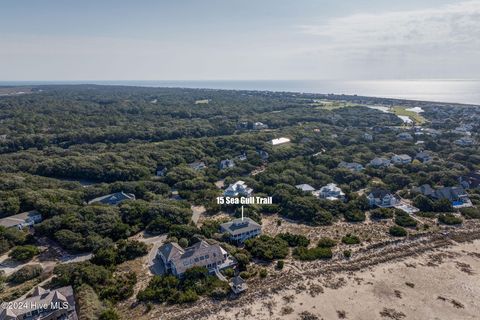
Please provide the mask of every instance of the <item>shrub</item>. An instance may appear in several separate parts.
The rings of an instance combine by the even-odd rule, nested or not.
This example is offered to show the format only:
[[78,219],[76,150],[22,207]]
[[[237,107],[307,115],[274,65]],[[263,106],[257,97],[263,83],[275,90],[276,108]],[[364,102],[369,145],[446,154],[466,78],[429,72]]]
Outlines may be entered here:
[[31,245],[26,245],[22,246],[15,246],[9,254],[9,257],[15,260],[23,262],[31,260],[34,256],[40,253],[40,249],[35,246]]
[[295,247],[299,246],[306,247],[309,245],[310,241],[309,239],[302,235],[294,234],[288,232],[286,233],[281,233],[276,236],[287,242],[290,247]]
[[23,267],[12,274],[7,278],[7,281],[17,284],[33,279],[41,275],[41,274],[43,270],[42,266],[39,264],[35,264],[33,265],[29,265],[23,266]]
[[355,210],[347,210],[344,214],[345,219],[349,222],[360,222],[365,221],[366,217],[364,212],[363,211],[354,209]]
[[371,219],[376,220],[388,219],[393,218],[394,214],[394,210],[387,208],[378,208],[376,209],[371,211],[370,214]]
[[336,246],[336,241],[332,239],[327,237],[322,237],[318,242],[317,246],[323,248],[331,248]]
[[360,239],[355,235],[348,234],[341,238],[342,243],[349,245],[352,245],[361,243]]
[[277,263],[277,269],[282,270],[284,267],[284,261],[282,260],[278,260]]
[[266,260],[283,259],[288,255],[289,250],[287,242],[277,237],[273,238],[266,235],[260,235],[262,236],[253,239],[249,239],[245,241],[245,245],[246,249],[250,251],[252,255],[258,258]]
[[395,237],[403,237],[407,236],[407,232],[403,227],[399,226],[393,226],[389,228],[389,234]]
[[232,268],[228,268],[226,269],[225,269],[221,272],[227,277],[231,277],[229,278],[233,277],[235,272],[234,271]]
[[468,208],[462,208],[459,210],[462,215],[465,219],[480,219],[480,209],[476,207],[472,207]]
[[349,258],[350,258],[352,254],[351,250],[344,250],[343,253],[344,257],[348,259]]
[[395,221],[396,224],[402,227],[416,227],[417,225],[417,221],[411,217],[408,213],[402,212],[400,212],[396,214]]
[[100,320],[119,320],[120,318],[116,311],[110,308],[105,310],[100,314],[99,319]]
[[438,220],[441,223],[448,225],[457,225],[462,224],[462,219],[450,213],[446,213],[448,214],[443,214],[439,215]]
[[261,269],[259,275],[261,278],[266,278],[268,274],[268,271],[265,269]]
[[298,259],[301,260],[307,261],[311,261],[319,259],[328,259],[332,258],[333,254],[331,248],[326,248],[318,247],[309,249],[304,247],[297,247],[293,252],[293,256]]

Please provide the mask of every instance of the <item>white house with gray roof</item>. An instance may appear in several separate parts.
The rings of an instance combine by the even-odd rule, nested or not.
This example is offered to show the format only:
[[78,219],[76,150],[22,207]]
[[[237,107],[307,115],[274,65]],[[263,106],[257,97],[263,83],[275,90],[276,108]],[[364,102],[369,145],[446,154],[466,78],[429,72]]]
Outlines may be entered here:
[[244,181],[240,180],[230,185],[224,192],[224,196],[233,197],[241,196],[248,197],[253,193],[253,189],[248,187]]
[[314,192],[314,195],[320,198],[334,201],[338,200],[343,201],[345,200],[345,193],[334,183],[330,183],[325,186],[324,186],[317,191]]
[[251,219],[247,217],[243,218],[240,218],[224,223],[220,225],[220,232],[228,234],[231,241],[237,243],[242,243],[246,240],[257,236],[261,234],[261,227],[258,223]]
[[212,274],[216,269],[221,270],[235,265],[235,261],[230,258],[227,253],[220,245],[216,244],[211,245],[205,241],[201,240],[193,245],[184,249],[178,244],[173,242],[165,244],[158,249],[157,256],[164,264],[166,272],[174,275],[180,277],[190,268],[195,267],[206,267]]

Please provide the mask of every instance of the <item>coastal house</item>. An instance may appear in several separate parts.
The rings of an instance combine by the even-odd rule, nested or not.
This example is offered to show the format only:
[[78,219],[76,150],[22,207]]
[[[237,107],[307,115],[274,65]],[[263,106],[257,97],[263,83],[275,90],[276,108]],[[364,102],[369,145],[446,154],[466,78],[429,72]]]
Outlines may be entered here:
[[459,146],[464,147],[468,147],[473,145],[474,143],[473,139],[472,139],[468,137],[462,137],[462,138],[455,140],[454,143]]
[[339,163],[338,168],[342,168],[347,169],[353,172],[360,172],[364,170],[365,169],[364,166],[358,163],[354,162],[349,163],[344,161],[343,161]]
[[36,209],[31,211],[25,212],[0,219],[0,226],[7,228],[15,228],[22,229],[26,227],[30,227],[37,223],[42,222],[42,216]]
[[268,129],[268,125],[265,124],[261,122],[257,122],[253,123],[253,129],[256,130]]
[[241,154],[236,157],[239,161],[245,161],[247,160],[247,156],[245,152]]
[[226,159],[221,161],[219,166],[221,170],[227,169],[235,167],[235,164],[233,160],[229,159]]
[[400,155],[396,155],[392,156],[391,161],[393,164],[400,165],[410,164],[412,162],[412,158],[408,155],[406,154],[402,154]]
[[295,186],[296,188],[302,190],[304,192],[311,192],[315,191],[315,188],[308,184],[300,184]]
[[472,203],[466,191],[462,186],[450,187],[444,187],[437,189],[432,188],[429,184],[425,184],[421,186],[413,189],[413,191],[420,193],[434,200],[447,199],[451,203],[454,208],[471,207]]
[[193,245],[184,249],[176,243],[172,242],[162,245],[157,252],[157,258],[161,260],[164,264],[166,273],[170,273],[178,277],[182,277],[185,272],[190,268],[195,267],[206,267],[212,274],[217,270],[221,270],[235,265],[235,261],[228,256],[228,254],[220,245],[216,244],[211,245],[205,241],[201,240]]
[[2,304],[0,308],[0,320],[52,320],[56,319],[63,320],[77,320],[76,307],[74,294],[72,286],[67,286],[56,289],[45,289],[39,286],[37,286],[30,297],[24,298],[20,298],[9,303]]
[[263,161],[264,161],[268,160],[269,156],[268,152],[263,150],[257,150],[256,152],[260,157]]
[[390,160],[385,158],[377,157],[370,161],[369,165],[373,167],[379,168],[383,167],[387,167],[390,166],[391,162]]
[[206,164],[203,162],[194,162],[187,165],[192,169],[196,171],[203,170],[207,168]]
[[460,176],[459,178],[459,182],[463,188],[468,189],[475,189],[480,188],[480,171],[476,171],[478,172],[471,172],[466,175]]
[[167,172],[167,168],[164,166],[159,166],[158,168],[157,166],[156,172],[156,176],[165,176]]
[[335,201],[339,200],[344,202],[345,198],[345,194],[335,183],[331,183],[324,186],[317,191],[314,192],[314,195],[320,198]]
[[116,193],[110,194],[100,197],[94,199],[89,201],[88,204],[100,204],[113,205],[117,205],[124,201],[129,200],[135,200],[136,198],[134,194],[128,193],[122,191]]
[[247,290],[248,288],[248,286],[245,280],[239,275],[238,275],[233,278],[231,283],[230,285],[232,289],[232,291],[236,294],[238,294]]
[[410,133],[406,132],[402,132],[397,135],[397,139],[403,141],[413,141],[414,138],[413,137]]
[[415,159],[416,159],[422,162],[423,163],[428,163],[432,161],[432,157],[430,153],[426,151],[420,151],[415,155]]
[[378,189],[374,189],[368,194],[367,198],[371,207],[382,207],[384,208],[393,207],[399,203],[399,201],[394,194],[390,193],[388,190],[379,188]]
[[290,142],[291,140],[288,138],[282,137],[280,138],[272,139],[270,143],[274,146],[285,144]]
[[368,133],[364,133],[363,136],[363,140],[367,142],[372,142],[373,140],[373,135]]
[[229,240],[235,243],[242,243],[246,240],[257,236],[261,234],[261,226],[253,220],[247,217],[243,217],[221,224],[220,227],[220,232],[228,234]]
[[253,191],[253,189],[248,187],[244,181],[240,180],[230,185],[224,192],[224,196],[233,197],[242,196],[244,197],[248,197],[252,195]]

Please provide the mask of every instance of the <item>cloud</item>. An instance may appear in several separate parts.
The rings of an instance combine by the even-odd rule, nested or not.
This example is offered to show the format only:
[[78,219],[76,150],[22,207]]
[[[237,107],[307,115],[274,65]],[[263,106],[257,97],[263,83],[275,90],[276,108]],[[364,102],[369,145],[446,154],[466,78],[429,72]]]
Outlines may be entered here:
[[[467,1],[428,9],[355,14],[331,19],[323,23],[298,26],[301,34],[311,38],[313,45],[305,48],[304,53],[316,54],[318,60],[329,60],[339,68],[343,66],[361,77],[377,76],[382,77],[468,77],[480,71],[476,56],[480,50],[480,1]],[[469,70],[465,75],[461,75],[465,70]]]
[[337,45],[356,46],[392,46],[428,44],[478,44],[480,40],[480,1],[468,1],[436,8],[419,10],[389,12],[381,13],[358,14],[332,19],[321,25],[308,25],[300,26],[301,32],[312,35],[319,36]]

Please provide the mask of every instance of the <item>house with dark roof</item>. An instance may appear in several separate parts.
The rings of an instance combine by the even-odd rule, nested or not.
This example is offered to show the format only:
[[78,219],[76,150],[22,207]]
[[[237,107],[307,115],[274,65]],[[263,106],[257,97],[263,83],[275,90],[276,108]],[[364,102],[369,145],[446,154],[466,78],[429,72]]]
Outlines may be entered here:
[[401,155],[396,155],[392,156],[391,161],[393,164],[400,165],[410,164],[412,162],[412,158],[409,155],[405,154],[399,154]]
[[432,188],[427,184],[421,186],[413,189],[413,190],[422,194],[435,200],[445,199],[449,200],[453,207],[456,208],[468,207],[473,206],[466,191],[462,186],[450,187],[444,187],[437,189]]
[[269,156],[268,152],[263,150],[259,150],[255,152],[257,152],[257,153],[263,161],[264,161],[268,160]]
[[187,165],[192,169],[196,171],[203,170],[207,168],[206,164],[203,162],[194,162]]
[[107,195],[93,199],[88,202],[88,204],[100,204],[113,205],[117,205],[124,201],[129,200],[135,200],[136,198],[134,194],[129,193],[125,193],[122,191],[123,192],[119,192]]
[[462,176],[459,177],[459,181],[462,186],[466,189],[475,189],[480,188],[480,171],[476,171],[478,172],[471,172],[466,175]]
[[238,275],[233,278],[231,283],[230,285],[232,289],[232,291],[236,294],[238,294],[247,290],[248,288],[248,286],[245,280],[239,275]]
[[403,141],[413,141],[413,137],[410,133],[406,132],[402,132],[397,135],[397,139]]
[[156,170],[156,176],[165,176],[167,172],[167,168],[164,166],[158,166]]
[[261,234],[261,226],[257,222],[247,217],[243,217],[245,218],[240,218],[224,223],[220,225],[220,232],[228,234],[229,238],[233,242],[238,243],[242,243],[246,240],[257,236]]
[[432,161],[432,157],[430,153],[426,151],[420,151],[415,155],[415,159],[416,159],[422,162],[423,163],[428,163]]
[[185,249],[173,242],[165,244],[158,249],[157,256],[163,263],[165,267],[165,271],[174,275],[180,277],[184,274],[186,270],[195,266],[200,267],[206,267],[213,274],[217,270],[221,270],[235,265],[235,261],[229,257],[228,253],[218,244],[214,244],[212,245],[203,240],[202,240]]
[[7,228],[15,228],[22,229],[26,227],[30,227],[37,223],[42,222],[42,216],[36,209],[31,211],[25,212],[0,219],[0,226]]
[[396,196],[385,189],[377,188],[379,189],[374,189],[368,194],[367,198],[371,207],[381,207],[385,208],[392,207],[396,206],[399,202],[399,201]]
[[370,161],[369,165],[373,167],[379,168],[383,167],[387,167],[390,166],[391,162],[390,160],[385,158],[379,157],[377,157]]
[[68,320],[77,320],[75,300],[73,289],[71,286],[62,287],[57,289],[45,289],[39,286],[34,289],[34,290],[31,296],[27,298],[21,298],[8,303],[2,304],[0,311],[0,320],[51,320],[55,319]]
[[219,166],[221,170],[227,169],[235,167],[235,164],[233,160],[231,159],[226,159],[221,161]]
[[359,163],[353,162],[350,163],[343,161],[339,163],[338,168],[343,168],[349,170],[353,172],[360,172],[364,170],[365,169],[364,166]]

